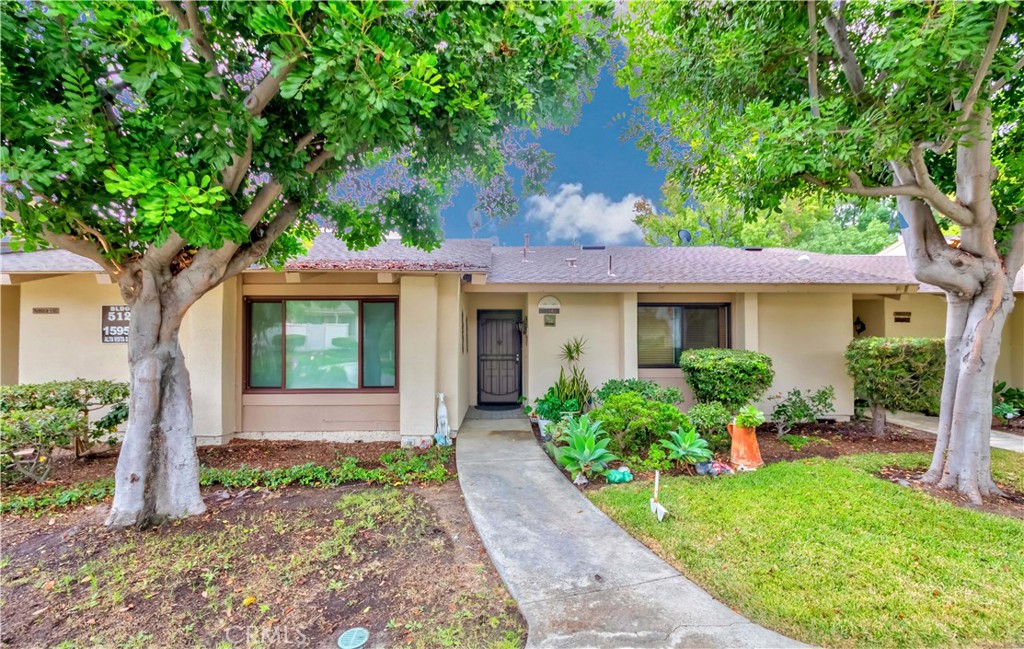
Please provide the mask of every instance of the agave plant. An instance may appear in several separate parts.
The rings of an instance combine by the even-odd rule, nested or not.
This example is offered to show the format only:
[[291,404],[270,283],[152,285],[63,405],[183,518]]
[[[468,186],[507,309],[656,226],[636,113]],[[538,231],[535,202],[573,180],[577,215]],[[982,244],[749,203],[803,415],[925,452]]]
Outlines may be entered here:
[[607,472],[609,463],[618,457],[606,449],[610,441],[602,429],[602,421],[591,421],[587,415],[568,419],[568,428],[563,438],[567,444],[555,448],[555,460],[577,479],[580,475],[588,479],[595,475],[603,475]]
[[692,426],[691,427],[669,432],[670,439],[659,440],[661,445],[667,450],[669,458],[685,464],[694,464],[711,459],[712,454],[707,441],[701,438]]

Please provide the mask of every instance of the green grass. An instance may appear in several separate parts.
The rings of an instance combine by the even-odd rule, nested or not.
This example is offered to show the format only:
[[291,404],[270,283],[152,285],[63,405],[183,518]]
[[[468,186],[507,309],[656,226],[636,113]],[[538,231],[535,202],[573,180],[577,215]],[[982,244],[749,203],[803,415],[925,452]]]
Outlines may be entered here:
[[[826,646],[1024,646],[1024,521],[957,507],[871,475],[883,466],[925,467],[929,458],[923,454],[888,455],[872,454],[828,460],[814,459],[770,465],[756,472],[715,480],[680,477],[663,479],[661,499],[671,515],[660,525],[649,511],[650,483],[607,486],[589,496],[603,511],[723,602],[762,624],[803,641]],[[1024,484],[1024,455],[993,451],[993,472],[998,482],[1021,489]]]

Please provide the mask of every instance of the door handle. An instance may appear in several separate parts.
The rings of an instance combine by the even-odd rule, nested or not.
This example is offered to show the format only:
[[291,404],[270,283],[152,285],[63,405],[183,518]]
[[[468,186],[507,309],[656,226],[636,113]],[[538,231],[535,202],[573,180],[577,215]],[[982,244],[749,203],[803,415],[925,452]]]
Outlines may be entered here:
[[516,362],[519,363],[520,361],[520,355],[518,352],[515,356]]

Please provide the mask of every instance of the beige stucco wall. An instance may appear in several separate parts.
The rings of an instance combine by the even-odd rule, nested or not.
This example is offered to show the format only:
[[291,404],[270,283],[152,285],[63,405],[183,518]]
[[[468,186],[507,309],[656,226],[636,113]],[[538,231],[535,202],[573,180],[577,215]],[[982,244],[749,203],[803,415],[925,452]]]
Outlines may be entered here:
[[866,297],[862,299],[854,299],[853,304],[854,319],[860,318],[866,329],[858,336],[862,337],[884,336],[886,325],[886,303],[891,300],[880,297],[870,298]]
[[1004,330],[1000,356],[996,369],[996,381],[1005,381],[1013,387],[1024,387],[1024,294],[1017,294],[1014,309],[1007,321]]
[[[581,362],[591,387],[596,388],[611,378],[618,378],[634,373],[635,369],[622,367],[625,356],[623,352],[625,319],[622,314],[624,301],[620,294],[610,293],[528,293],[529,336],[528,397],[532,402],[557,380],[564,362],[559,357],[562,344],[575,337],[586,338],[587,345]],[[561,305],[555,326],[544,326],[543,317],[538,311],[538,301],[548,294],[560,299]],[[634,324],[633,346],[636,341]]]
[[400,429],[403,445],[422,443],[435,433],[438,354],[438,298],[437,277],[403,276],[400,281],[401,288],[399,314]]
[[9,286],[0,286],[0,384],[10,385],[18,383],[19,374],[20,292],[20,286],[15,285]]
[[[842,417],[852,416],[854,412],[853,383],[845,371],[844,352],[852,337],[852,297],[850,293],[788,294],[761,293],[758,300],[758,323],[759,351],[767,354],[772,358],[775,371],[775,381],[768,395],[783,394],[794,388],[816,390],[829,384],[836,388],[835,412],[830,414]],[[758,406],[769,414],[774,407],[774,403],[766,399]]]
[[447,274],[437,276],[437,391],[444,394],[448,413],[449,427],[454,431],[458,430],[468,405],[463,393],[465,362],[463,337],[461,277],[457,275]]
[[[128,381],[127,344],[105,344],[101,342],[101,305],[118,305],[123,304],[117,285],[97,283],[95,275],[85,273],[48,278],[21,284],[19,360],[19,383],[31,383],[80,378]],[[60,309],[58,314],[32,314],[33,308],[54,307]]]

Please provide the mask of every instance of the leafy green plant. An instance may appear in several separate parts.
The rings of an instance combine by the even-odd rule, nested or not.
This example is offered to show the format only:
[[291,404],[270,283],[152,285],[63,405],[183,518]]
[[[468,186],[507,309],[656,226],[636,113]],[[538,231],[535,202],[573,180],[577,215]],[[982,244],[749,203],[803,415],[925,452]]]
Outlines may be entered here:
[[635,392],[650,400],[659,401],[673,405],[682,401],[682,396],[679,388],[669,387],[664,387],[652,381],[635,378],[628,379],[612,379],[603,384],[595,393],[596,400],[603,402],[613,395],[629,392]]
[[547,390],[544,395],[535,401],[536,404],[535,411],[539,419],[551,421],[558,421],[562,417],[561,413],[564,411],[563,402],[556,392],[554,387]]
[[737,426],[744,428],[755,428],[763,424],[766,420],[763,412],[751,405],[748,405],[741,408],[735,416],[735,422]]
[[0,479],[6,482],[23,477],[38,483],[43,482],[49,477],[53,466],[52,455],[56,448],[70,446],[75,435],[84,433],[86,426],[79,410],[72,408],[47,408],[35,410],[8,410],[0,415]]
[[776,425],[777,435],[781,438],[789,433],[794,425],[798,423],[812,423],[823,417],[834,410],[835,388],[830,385],[811,393],[809,389],[806,393],[794,387],[775,407],[771,415],[771,421]]
[[993,406],[992,412],[995,417],[1005,422],[1011,419],[1018,417],[1020,413],[1012,404],[1005,402]]
[[568,362],[570,366],[568,374],[565,367],[560,368],[559,378],[553,386],[558,397],[565,402],[572,400],[578,405],[572,411],[578,411],[588,408],[593,398],[593,391],[585,375],[585,371],[579,364],[586,348],[586,340],[582,338],[574,338],[563,344],[560,354],[560,358]]
[[[236,489],[256,487],[270,489],[278,489],[294,485],[318,487],[331,487],[358,482],[383,485],[397,485],[417,483],[443,483],[456,475],[446,468],[453,452],[451,447],[433,447],[424,451],[400,449],[381,454],[379,467],[363,468],[355,457],[342,457],[329,467],[312,463],[272,469],[261,469],[243,466],[233,469],[202,467],[200,483],[203,487],[220,486]],[[70,507],[102,501],[113,494],[113,480],[104,480],[59,487],[25,496],[5,496],[0,503],[0,513],[25,513]]]
[[693,464],[711,459],[712,453],[707,442],[699,436],[694,428],[690,427],[669,432],[669,439],[660,440],[659,444],[667,450],[669,458],[682,464]]
[[939,338],[896,338],[868,337],[855,339],[848,345],[845,355],[847,371],[854,380],[856,396],[867,401],[871,408],[876,436],[885,436],[885,410],[898,410],[936,414],[939,410],[946,356],[945,341]]
[[746,404],[755,401],[767,391],[775,378],[771,358],[764,354],[748,350],[708,348],[683,351],[680,357],[679,365],[698,402],[703,403],[715,401],[722,403],[729,411],[734,411]]
[[804,447],[816,440],[809,437],[789,434],[785,434],[779,437],[779,439],[787,444],[793,451],[798,452]]
[[1024,388],[1016,388],[1008,387],[1006,381],[995,383],[993,390],[993,403],[1007,403],[1019,412],[1024,412]]
[[727,427],[731,420],[731,415],[723,404],[714,402],[700,403],[696,404],[689,409],[687,413],[695,429],[702,438],[706,440],[713,453],[723,453],[728,452],[731,446],[731,438],[728,433]]
[[588,480],[595,475],[604,475],[607,471],[609,463],[618,457],[607,448],[611,440],[603,432],[601,421],[591,421],[586,414],[579,417],[570,419],[570,427],[565,438],[566,446],[555,446],[555,460],[574,476],[574,480],[581,475]]
[[560,358],[572,364],[579,362],[584,354],[587,344],[586,338],[574,337],[561,345]]
[[612,437],[611,450],[619,454],[639,453],[667,435],[669,431],[676,430],[688,422],[687,417],[674,406],[666,403],[650,400],[637,393],[626,392],[610,396],[600,407],[591,411],[591,417],[604,422],[604,427]]

